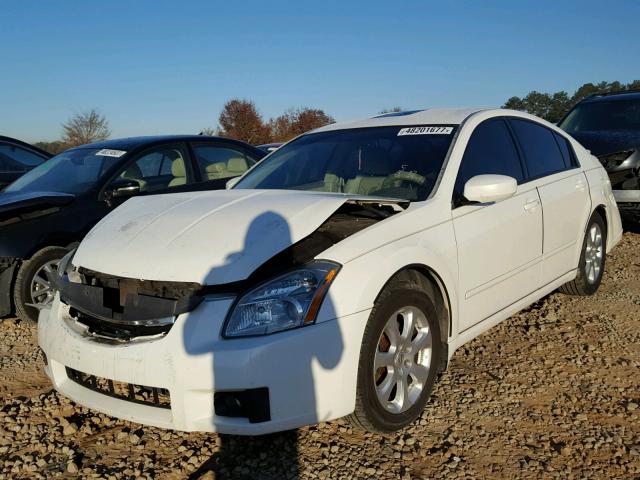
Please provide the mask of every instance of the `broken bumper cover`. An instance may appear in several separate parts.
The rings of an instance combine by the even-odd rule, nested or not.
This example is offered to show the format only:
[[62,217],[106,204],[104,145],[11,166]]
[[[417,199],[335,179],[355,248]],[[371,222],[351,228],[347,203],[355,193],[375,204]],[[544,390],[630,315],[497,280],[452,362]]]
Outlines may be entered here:
[[[42,311],[39,326],[39,343],[48,361],[45,370],[58,391],[80,404],[116,417],[148,425],[185,431],[206,431],[232,434],[257,435],[290,429],[347,415],[354,410],[358,360],[362,336],[369,314],[365,311],[311,326],[268,336],[227,340],[221,339],[220,330],[234,298],[206,299],[192,312],[179,315],[168,334],[124,343],[108,342],[88,334],[83,326],[69,316],[69,308],[56,297],[51,309]],[[114,396],[77,381],[75,371],[109,381],[141,386],[169,393],[170,408]],[[246,416],[225,409],[223,403],[228,399],[253,402]]]

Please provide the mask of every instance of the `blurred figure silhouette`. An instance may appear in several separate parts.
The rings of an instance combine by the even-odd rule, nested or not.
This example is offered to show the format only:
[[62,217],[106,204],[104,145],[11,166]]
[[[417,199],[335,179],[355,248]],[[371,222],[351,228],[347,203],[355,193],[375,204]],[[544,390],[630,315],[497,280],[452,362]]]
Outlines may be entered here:
[[[331,319],[321,327],[329,330],[329,341],[314,349],[315,344],[306,340],[316,326],[303,327],[287,332],[279,332],[263,338],[273,340],[280,335],[289,337],[284,344],[288,349],[286,353],[291,360],[289,365],[272,365],[270,356],[252,358],[251,368],[259,371],[268,369],[271,385],[246,385],[246,388],[266,386],[270,387],[269,396],[271,413],[283,414],[283,406],[277,403],[278,395],[291,398],[300,406],[300,411],[293,411],[285,406],[287,416],[299,416],[311,424],[321,420],[317,414],[313,369],[321,368],[327,370],[336,367],[342,356],[343,340],[329,293],[324,299],[322,310],[329,313]],[[297,430],[253,437],[219,434],[220,447],[218,451],[189,477],[196,479],[210,472],[215,473],[215,478],[252,479],[270,478],[285,479],[299,479]],[[225,265],[215,267],[209,272],[224,276],[245,256],[269,242],[280,244],[285,240],[288,245],[294,243],[287,220],[276,212],[266,211],[253,219],[247,230],[242,251],[228,254]],[[193,319],[189,317],[184,328],[184,341],[187,352],[191,355],[207,355],[211,357],[214,380],[214,387],[212,393],[225,389],[225,385],[218,386],[219,379],[224,377],[229,364],[216,359],[216,354],[220,349],[231,350],[236,339],[222,339],[205,346],[196,339],[202,335],[203,322],[209,322],[208,328],[221,328],[225,319]],[[265,460],[279,458],[280,469],[276,471],[261,471],[262,464],[274,464]],[[280,254],[285,271],[293,264],[293,258]],[[215,416],[215,405],[212,416],[217,423],[238,419]]]

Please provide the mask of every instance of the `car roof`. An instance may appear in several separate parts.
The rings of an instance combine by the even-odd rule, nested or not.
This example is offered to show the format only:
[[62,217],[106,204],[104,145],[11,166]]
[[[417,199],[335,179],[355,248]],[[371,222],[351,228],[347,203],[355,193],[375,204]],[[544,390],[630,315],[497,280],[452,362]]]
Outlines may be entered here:
[[243,142],[228,138],[200,135],[156,135],[154,136],[140,136],[106,140],[80,146],[75,148],[99,148],[123,150],[132,150],[142,146],[169,141],[177,142],[192,141],[224,141],[251,146]]
[[46,158],[50,158],[54,155],[40,148],[28,143],[21,140],[6,136],[0,135],[0,141],[2,141],[16,144],[24,147],[34,151],[40,154]]
[[336,130],[373,127],[408,125],[458,125],[471,115],[480,111],[487,110],[487,108],[434,108],[430,109],[388,113],[365,119],[349,122],[336,123],[314,130],[313,133]]
[[609,92],[611,93],[594,94],[584,99],[581,103],[593,103],[607,101],[605,102],[613,101],[640,100],[640,90],[631,90],[631,91]]

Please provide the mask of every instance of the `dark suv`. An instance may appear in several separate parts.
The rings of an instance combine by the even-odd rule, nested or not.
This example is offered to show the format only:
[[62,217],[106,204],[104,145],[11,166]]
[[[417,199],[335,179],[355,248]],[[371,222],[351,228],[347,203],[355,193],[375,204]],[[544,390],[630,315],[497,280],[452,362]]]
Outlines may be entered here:
[[593,95],[578,103],[559,123],[560,128],[566,131],[599,158],[609,175],[616,200],[621,214],[626,220],[640,222],[640,90]]

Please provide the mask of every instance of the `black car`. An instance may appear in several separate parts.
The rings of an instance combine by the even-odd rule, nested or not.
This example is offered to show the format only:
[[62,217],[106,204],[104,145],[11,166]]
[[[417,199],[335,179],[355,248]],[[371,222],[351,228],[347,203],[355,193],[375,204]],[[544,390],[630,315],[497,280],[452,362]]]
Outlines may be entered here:
[[599,158],[609,175],[614,193],[621,215],[627,220],[640,222],[640,91],[622,91],[620,92],[593,95],[580,102],[559,122],[559,126],[570,134]]
[[0,191],[8,185],[33,168],[43,163],[53,156],[49,153],[34,146],[16,139],[4,136],[0,136]]
[[193,135],[185,136],[139,137],[93,143],[65,151],[32,170],[8,186],[0,195],[0,316],[9,315],[14,307],[19,318],[37,320],[38,309],[52,301],[51,276],[55,274],[60,259],[102,218],[114,208],[131,196],[224,188],[228,179],[241,175],[265,155],[263,151],[242,142],[228,139]]

